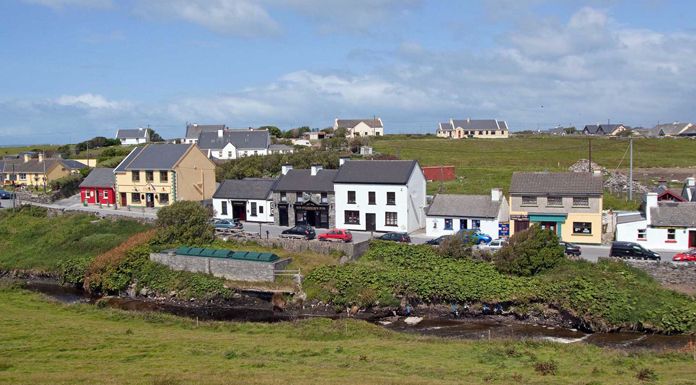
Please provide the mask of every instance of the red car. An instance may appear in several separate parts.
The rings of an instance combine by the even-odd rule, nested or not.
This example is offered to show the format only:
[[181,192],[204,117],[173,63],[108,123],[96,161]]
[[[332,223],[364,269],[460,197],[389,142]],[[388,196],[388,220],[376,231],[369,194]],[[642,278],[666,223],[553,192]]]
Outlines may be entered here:
[[673,261],[678,262],[696,262],[696,248],[695,248],[688,251],[676,254],[673,258]]
[[349,231],[340,229],[332,229],[325,233],[318,235],[318,241],[333,241],[352,242],[352,235]]

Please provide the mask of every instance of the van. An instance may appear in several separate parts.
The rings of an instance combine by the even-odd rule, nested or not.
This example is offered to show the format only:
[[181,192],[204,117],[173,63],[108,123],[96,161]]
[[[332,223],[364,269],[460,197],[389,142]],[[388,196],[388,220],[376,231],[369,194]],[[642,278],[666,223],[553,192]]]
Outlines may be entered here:
[[636,243],[632,242],[621,242],[617,241],[613,242],[610,251],[610,257],[627,258],[643,259],[660,260],[660,254],[644,248],[640,245]]

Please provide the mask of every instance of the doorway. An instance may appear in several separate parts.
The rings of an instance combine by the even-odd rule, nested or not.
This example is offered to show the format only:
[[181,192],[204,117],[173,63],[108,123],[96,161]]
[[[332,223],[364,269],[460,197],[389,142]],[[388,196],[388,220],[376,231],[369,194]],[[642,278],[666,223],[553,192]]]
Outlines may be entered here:
[[372,213],[366,213],[366,230],[369,231],[376,231],[376,214]]
[[696,230],[690,230],[689,233],[689,248],[696,248]]
[[154,194],[152,193],[146,193],[146,207],[151,208],[155,207],[154,206]]
[[279,225],[282,226],[288,226],[288,206],[286,205],[279,205],[278,208]]
[[523,231],[528,229],[530,224],[531,223],[527,220],[515,220],[514,223],[514,231],[515,233]]
[[246,202],[242,201],[243,202],[233,201],[232,204],[232,212],[233,218],[238,219],[242,221],[246,221]]
[[127,194],[122,192],[121,194],[120,192],[121,207],[126,207],[127,205]]
[[556,234],[557,234],[557,223],[555,222],[541,222],[540,225],[541,229],[545,230],[549,230]]

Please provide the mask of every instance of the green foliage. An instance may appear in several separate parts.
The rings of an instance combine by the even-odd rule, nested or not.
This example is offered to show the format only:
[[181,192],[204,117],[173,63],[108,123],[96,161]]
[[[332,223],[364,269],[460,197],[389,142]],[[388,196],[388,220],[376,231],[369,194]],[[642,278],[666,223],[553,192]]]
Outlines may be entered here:
[[147,128],[148,132],[149,130],[150,141],[153,142],[164,142],[164,139],[154,130],[150,128]]
[[83,283],[86,272],[93,258],[91,256],[79,255],[78,256],[70,257],[58,263],[58,271],[61,283],[73,285],[77,287],[81,287]]
[[446,238],[438,248],[438,252],[444,256],[448,256],[454,258],[471,258],[473,255],[472,247],[474,244],[472,238],[466,239],[462,236],[453,235]]
[[98,167],[110,168],[114,168],[118,166],[123,160],[125,157],[125,155],[121,156],[116,156],[108,158],[102,160],[98,160]]
[[524,276],[533,276],[545,270],[555,267],[558,263],[564,259],[564,247],[560,246],[558,238],[554,232],[549,230],[543,230],[538,226],[531,226],[528,230],[517,232],[510,238],[510,242],[495,255],[495,262],[499,271],[506,273]]
[[191,201],[178,201],[171,205],[160,209],[157,214],[158,218],[156,224],[158,230],[157,241],[162,244],[205,244],[213,241],[214,237],[214,229],[210,222],[212,215],[212,211],[204,207],[199,203]]
[[54,191],[58,191],[61,196],[67,197],[76,194],[79,190],[79,186],[83,178],[81,174],[71,174],[61,178],[53,180],[49,182],[50,188]]
[[275,126],[261,126],[263,127],[259,127],[259,129],[263,129],[268,130],[270,135],[275,137],[278,138],[282,137],[283,135],[281,129]]
[[120,140],[118,139],[107,138],[102,136],[98,136],[86,141],[75,144],[75,152],[78,154],[89,149],[90,150],[103,147],[117,146],[120,145]]
[[308,168],[313,164],[320,164],[325,168],[337,168],[340,154],[330,151],[318,151],[311,149],[298,149],[292,154],[275,154],[264,156],[257,156],[245,157],[229,161],[217,167],[216,171],[216,175],[218,182],[226,179],[239,179],[247,177],[268,177],[280,174],[282,164],[290,163],[295,168]]

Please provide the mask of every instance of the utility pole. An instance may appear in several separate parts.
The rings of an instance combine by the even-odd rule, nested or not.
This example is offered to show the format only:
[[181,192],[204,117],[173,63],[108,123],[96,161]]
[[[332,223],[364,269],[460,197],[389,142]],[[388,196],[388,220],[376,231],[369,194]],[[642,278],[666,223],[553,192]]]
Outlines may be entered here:
[[591,138],[589,138],[589,158],[588,169],[591,174],[592,172],[592,149]]
[[629,138],[629,150],[630,154],[629,169],[629,201],[633,201],[633,137]]
[[46,192],[46,183],[47,179],[46,172],[46,164],[45,151],[42,151],[42,155],[43,171],[43,185],[44,195]]

